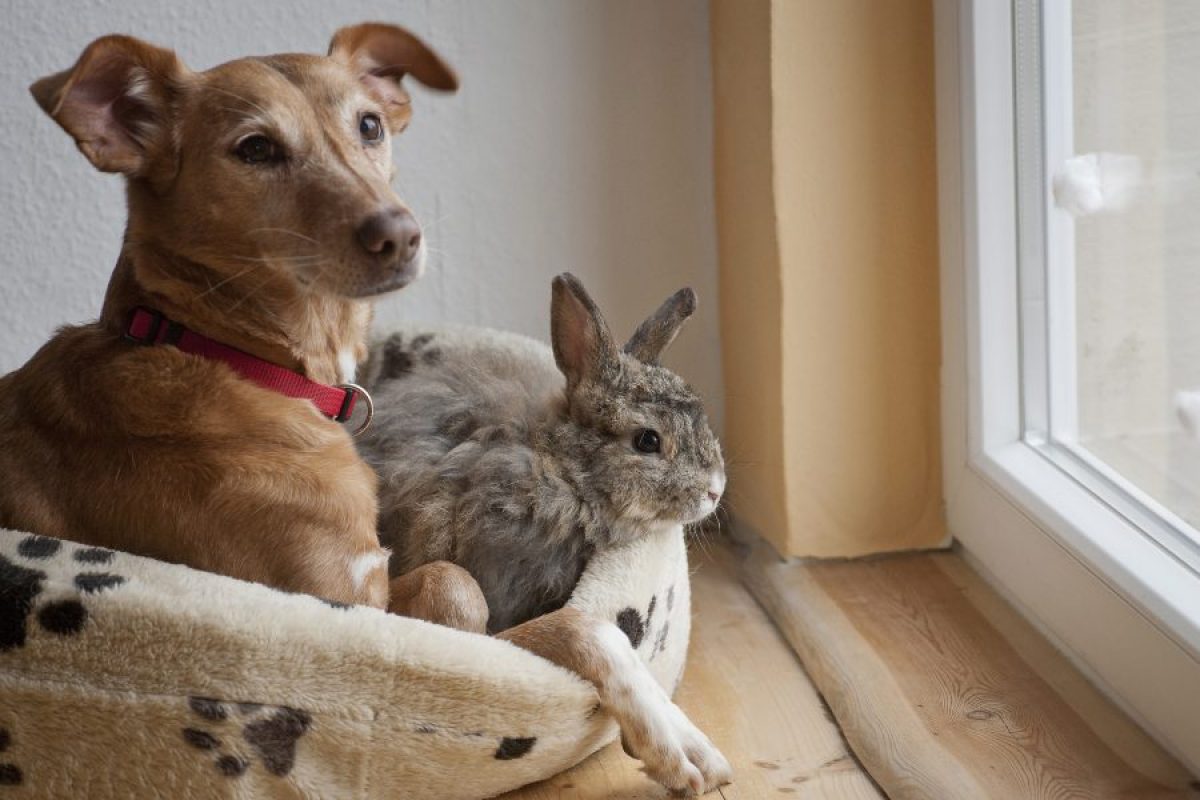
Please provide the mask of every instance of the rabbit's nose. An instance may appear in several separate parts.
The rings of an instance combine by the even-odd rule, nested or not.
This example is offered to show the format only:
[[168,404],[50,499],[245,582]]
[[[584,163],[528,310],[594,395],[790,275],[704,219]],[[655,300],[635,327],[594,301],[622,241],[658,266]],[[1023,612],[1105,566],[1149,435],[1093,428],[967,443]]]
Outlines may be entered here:
[[714,505],[719,501],[723,493],[725,487],[726,481],[724,474],[720,472],[716,472],[711,475],[707,492],[708,498],[713,501]]

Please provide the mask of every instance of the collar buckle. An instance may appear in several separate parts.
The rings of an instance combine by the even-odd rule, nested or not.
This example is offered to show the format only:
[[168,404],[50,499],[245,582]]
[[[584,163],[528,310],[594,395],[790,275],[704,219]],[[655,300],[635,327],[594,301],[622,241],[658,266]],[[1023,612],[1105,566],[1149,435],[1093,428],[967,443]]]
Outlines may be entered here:
[[[131,313],[123,335],[125,339],[141,346],[147,346],[155,344],[166,320],[165,316],[158,311],[139,306],[134,308]],[[147,320],[146,329],[141,335],[135,333],[135,328],[139,327],[139,322],[143,319]]]
[[358,397],[362,398],[366,405],[366,417],[359,426],[350,432],[352,436],[357,437],[369,427],[374,415],[374,408],[372,396],[361,386],[353,383],[337,384],[337,388],[344,390],[345,396],[341,407],[338,413],[333,419],[340,424],[351,418]]

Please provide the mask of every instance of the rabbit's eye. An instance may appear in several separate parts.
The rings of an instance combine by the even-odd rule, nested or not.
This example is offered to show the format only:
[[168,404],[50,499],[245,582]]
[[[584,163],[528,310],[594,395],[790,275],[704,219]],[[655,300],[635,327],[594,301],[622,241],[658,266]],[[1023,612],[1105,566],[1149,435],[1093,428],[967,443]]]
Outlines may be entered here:
[[659,435],[656,431],[649,429],[643,429],[634,434],[633,445],[639,452],[650,454],[660,452],[661,446],[661,440]]

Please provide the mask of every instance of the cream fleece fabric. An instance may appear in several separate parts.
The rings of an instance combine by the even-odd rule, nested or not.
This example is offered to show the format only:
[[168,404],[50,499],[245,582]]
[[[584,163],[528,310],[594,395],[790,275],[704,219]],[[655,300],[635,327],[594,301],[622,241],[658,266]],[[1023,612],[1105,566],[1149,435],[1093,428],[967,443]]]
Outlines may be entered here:
[[[362,608],[335,607],[323,601],[144,558],[0,529],[0,798],[87,798],[94,800],[244,798],[484,798],[544,778],[575,764],[615,737],[615,725],[597,709],[594,689],[574,675],[505,642]],[[595,557],[585,572],[570,604],[618,623],[663,687],[674,690],[683,668],[690,629],[690,595],[683,532],[677,529]]]

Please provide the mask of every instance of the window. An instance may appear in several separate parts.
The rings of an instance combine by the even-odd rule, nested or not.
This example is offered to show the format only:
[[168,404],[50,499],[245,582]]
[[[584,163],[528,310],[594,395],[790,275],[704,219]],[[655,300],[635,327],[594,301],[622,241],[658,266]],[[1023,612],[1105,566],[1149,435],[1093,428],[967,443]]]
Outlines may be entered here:
[[1200,363],[1200,229],[1200,15],[1200,4],[1185,0],[1104,0],[1076,3],[1018,0],[1015,11],[1015,87],[1018,223],[1024,438],[1192,569],[1200,571]]
[[1187,0],[935,0],[938,72],[939,216],[941,226],[946,494],[949,526],[963,553],[1135,718],[1194,770],[1200,768],[1200,547],[1197,516],[1200,458],[1195,405],[1200,378],[1200,90],[1200,5]]

